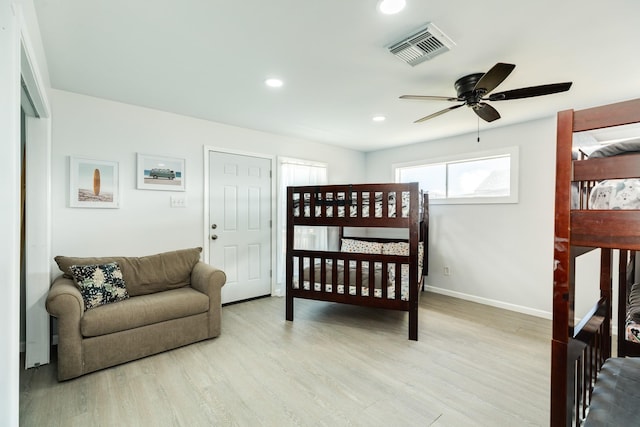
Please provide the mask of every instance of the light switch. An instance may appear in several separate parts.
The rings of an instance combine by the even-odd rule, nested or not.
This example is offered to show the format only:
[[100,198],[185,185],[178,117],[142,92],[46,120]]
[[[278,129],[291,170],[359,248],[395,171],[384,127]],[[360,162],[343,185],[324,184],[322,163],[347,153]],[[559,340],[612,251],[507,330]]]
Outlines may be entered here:
[[186,201],[186,195],[174,195],[170,196],[170,204],[172,208],[185,208],[187,204]]

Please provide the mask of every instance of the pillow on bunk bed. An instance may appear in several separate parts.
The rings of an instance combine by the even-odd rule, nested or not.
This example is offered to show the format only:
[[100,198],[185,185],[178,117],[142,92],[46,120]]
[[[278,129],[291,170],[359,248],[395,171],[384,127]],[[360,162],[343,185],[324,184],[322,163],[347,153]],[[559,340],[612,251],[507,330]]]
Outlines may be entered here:
[[[409,242],[389,242],[382,244],[382,254],[387,255],[409,256]],[[418,247],[418,265],[419,271],[422,271],[423,262],[424,254],[424,247],[423,242],[419,242]]]
[[355,253],[374,254],[382,254],[382,243],[362,240],[351,239],[341,238],[341,252]]
[[622,142],[614,143],[606,145],[593,151],[589,156],[590,159],[595,158],[609,157],[624,154],[630,154],[640,152],[640,141],[624,141]]
[[622,209],[640,209],[640,180],[635,178],[604,180],[598,183],[591,191],[589,198],[589,206],[593,209],[611,209],[615,210]]

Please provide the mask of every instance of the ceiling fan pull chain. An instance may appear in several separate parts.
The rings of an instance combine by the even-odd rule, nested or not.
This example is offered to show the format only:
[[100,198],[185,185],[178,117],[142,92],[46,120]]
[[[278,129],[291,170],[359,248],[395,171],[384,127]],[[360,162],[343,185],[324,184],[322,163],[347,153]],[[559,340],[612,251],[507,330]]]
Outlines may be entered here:
[[477,116],[477,140],[478,144],[480,142],[479,129],[480,122],[479,121],[479,116]]

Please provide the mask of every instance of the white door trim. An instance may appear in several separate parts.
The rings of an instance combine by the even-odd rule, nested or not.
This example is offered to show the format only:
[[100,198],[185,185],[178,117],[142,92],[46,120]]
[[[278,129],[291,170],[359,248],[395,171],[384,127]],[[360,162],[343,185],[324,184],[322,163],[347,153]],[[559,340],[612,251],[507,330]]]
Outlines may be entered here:
[[27,115],[25,124],[26,144],[26,219],[25,223],[26,231],[25,241],[26,293],[25,367],[29,368],[50,362],[50,318],[45,306],[45,302],[51,282],[51,190],[50,186],[51,168],[51,117],[49,103],[39,68],[32,58],[34,50],[21,15],[21,75],[38,117]]
[[3,196],[3,201],[0,205],[0,226],[2,238],[0,242],[0,279],[4,286],[5,293],[0,300],[0,321],[4,325],[0,330],[0,344],[4,347],[0,354],[0,369],[3,373],[3,379],[0,383],[0,412],[7,426],[18,426],[19,418],[19,379],[20,303],[20,270],[19,266],[20,228],[19,210],[20,198],[20,68],[20,31],[17,4],[9,2],[0,2],[0,50],[1,54],[0,71],[0,117],[3,124],[0,128],[0,141],[3,141],[3,154],[0,158],[0,191]]
[[[271,259],[270,261],[271,271],[275,271],[276,261],[276,226],[273,221],[276,217],[277,183],[277,173],[273,173],[276,165],[276,156],[262,153],[251,152],[245,151],[205,145],[203,148],[204,166],[203,181],[204,179],[203,212],[203,260],[208,263],[209,257],[209,239],[211,233],[209,227],[209,211],[210,193],[209,182],[210,166],[209,153],[214,152],[255,157],[270,160],[271,166],[271,216],[272,220],[271,231]],[[272,273],[270,281],[271,295],[274,293],[276,275]]]

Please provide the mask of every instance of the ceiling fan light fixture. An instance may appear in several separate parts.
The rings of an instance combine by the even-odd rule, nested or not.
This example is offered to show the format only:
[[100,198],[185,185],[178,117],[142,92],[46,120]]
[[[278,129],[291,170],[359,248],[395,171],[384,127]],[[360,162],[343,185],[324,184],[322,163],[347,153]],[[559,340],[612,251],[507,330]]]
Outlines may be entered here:
[[398,13],[404,9],[406,5],[406,0],[380,0],[378,3],[378,9],[382,14],[390,15]]

